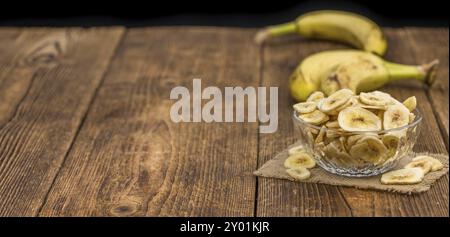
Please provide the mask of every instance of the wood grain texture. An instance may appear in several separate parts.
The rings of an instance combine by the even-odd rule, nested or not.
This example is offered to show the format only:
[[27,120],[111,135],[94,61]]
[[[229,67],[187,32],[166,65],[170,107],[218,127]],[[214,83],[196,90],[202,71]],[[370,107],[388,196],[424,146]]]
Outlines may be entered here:
[[[448,176],[442,179],[427,193],[418,195],[410,196],[365,190],[310,184],[302,184],[286,181],[258,178],[257,216],[448,216]],[[345,47],[338,44],[312,41],[303,39],[293,38],[267,45],[264,50],[263,71],[263,82],[280,86],[280,125],[276,134],[260,136],[260,143],[259,164],[262,164],[288,145],[295,141],[295,137],[290,116],[292,103],[289,99],[288,85],[286,81],[290,74],[301,59],[312,53],[327,49],[335,49]],[[415,148],[416,151],[446,152],[445,145],[440,133],[438,124],[434,115],[433,108],[429,101],[423,85],[413,82],[400,82],[383,88],[395,96],[404,99],[414,94],[418,97],[420,110],[424,113],[424,122],[422,132],[418,144]],[[418,59],[413,54],[414,49],[411,41],[405,30],[391,29],[385,29],[390,44],[387,59],[398,62],[416,64]],[[448,51],[448,43],[445,47],[444,51]],[[445,61],[443,67],[448,67]]]
[[96,89],[123,32],[122,28],[96,29],[49,29],[39,28],[29,29],[1,28],[0,33],[0,172],[0,216],[33,216],[37,214],[61,165]]
[[255,191],[255,179],[252,175],[257,159],[257,123],[174,123],[170,120],[169,111],[174,101],[169,100],[170,90],[176,86],[192,87],[192,78],[203,78],[202,87],[211,86],[257,86],[259,81],[258,48],[252,42],[253,30],[209,28],[150,28],[129,30],[113,61],[104,83],[68,156],[66,162],[49,194],[48,199],[40,215],[45,216],[252,216],[254,211]]
[[449,59],[449,53],[448,49],[449,43],[449,33],[448,28],[408,28],[405,33],[409,36],[410,47],[413,48],[414,58],[419,62],[424,63],[436,59],[437,59],[441,62],[437,71],[437,77],[435,83],[431,89],[427,91],[427,94],[435,111],[448,151],[449,139]]
[[[289,37],[273,41],[260,49],[252,41],[255,30],[250,29],[201,27],[162,27],[125,30],[121,28],[76,29],[34,29],[0,28],[0,216],[280,216],[449,216],[449,175],[440,180],[426,193],[410,196],[316,184],[302,184],[281,180],[254,178],[252,171],[296,140],[290,115],[292,102],[289,95],[287,79],[300,60],[310,54],[329,49],[348,48],[341,44]],[[448,148],[448,29],[412,28],[385,29],[389,41],[388,60],[416,65],[438,57],[441,61],[436,86],[429,91],[418,82],[396,82],[383,89],[402,99],[415,95],[424,118],[420,137],[414,150],[446,153]],[[170,119],[169,110],[174,101],[169,100],[170,89],[180,85],[192,88],[192,78],[202,78],[202,86],[279,86],[279,119],[278,132],[271,134],[258,134],[258,123],[173,123]]]
[[[380,195],[375,198],[374,205],[380,207],[375,210],[375,215],[380,216],[390,215],[391,216],[449,216],[449,181],[448,173],[445,177],[438,180],[428,192],[410,197],[397,195]],[[402,100],[413,95],[417,97],[418,107],[423,116],[423,121],[420,129],[420,133],[413,151],[421,152],[424,151],[439,153],[447,153],[446,146],[439,129],[439,118],[436,118],[434,111],[436,109],[432,104],[427,93],[427,88],[420,83],[413,81],[404,81],[390,84],[385,90]],[[391,48],[386,56],[388,60],[395,61],[407,64],[420,64],[426,62],[433,57],[439,57],[439,54],[434,54],[432,48],[437,45],[424,44],[420,47],[426,51],[418,51],[414,41],[428,33],[428,29],[424,29],[422,33],[412,37],[408,34],[411,29],[407,28],[402,31],[393,30],[387,31]],[[448,68],[448,62],[443,61],[440,66],[444,68]],[[440,46],[442,50],[448,51],[448,44]],[[446,37],[442,33],[439,37]],[[443,78],[438,78],[439,82]],[[426,48],[430,49],[427,52]]]

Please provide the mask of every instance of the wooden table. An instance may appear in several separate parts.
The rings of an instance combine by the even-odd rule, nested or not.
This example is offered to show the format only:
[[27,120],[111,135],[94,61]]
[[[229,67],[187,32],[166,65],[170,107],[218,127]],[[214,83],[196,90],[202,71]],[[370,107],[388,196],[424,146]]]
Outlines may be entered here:
[[[449,175],[441,179],[426,193],[411,196],[315,184],[303,184],[286,181],[253,177],[252,172],[295,140],[290,114],[292,102],[288,92],[287,78],[302,58],[319,51],[347,47],[340,44],[289,37],[258,48],[253,42],[254,29],[199,27],[165,27],[127,29],[115,26],[114,28],[0,28],[0,216],[449,216]],[[449,138],[448,28],[399,28],[385,30],[389,43],[387,59],[408,64],[419,64],[438,58],[441,62],[437,84],[430,92],[416,82],[401,82],[392,84],[384,89],[402,99],[414,95],[418,98],[420,111],[424,114],[423,126],[415,150],[447,153]],[[170,119],[169,110],[174,101],[169,100],[170,89],[179,85],[191,87],[193,78],[203,78],[202,86],[255,86],[279,86],[279,130],[272,134],[258,134],[258,123],[173,123]]]

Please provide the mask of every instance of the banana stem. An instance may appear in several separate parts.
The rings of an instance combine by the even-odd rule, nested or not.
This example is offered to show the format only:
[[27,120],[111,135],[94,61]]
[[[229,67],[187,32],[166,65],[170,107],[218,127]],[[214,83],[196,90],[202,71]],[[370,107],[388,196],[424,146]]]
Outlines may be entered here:
[[271,36],[279,36],[288,34],[295,33],[298,31],[296,22],[288,22],[290,23],[286,23],[278,25],[268,27],[268,30]]
[[391,82],[392,81],[407,79],[415,79],[424,83],[430,86],[434,83],[435,75],[436,68],[439,62],[438,60],[435,60],[430,63],[418,66],[414,66],[394,63],[389,62],[385,62],[385,65],[388,70]]
[[278,25],[270,26],[260,31],[256,34],[255,39],[254,39],[256,43],[261,44],[266,40],[269,38],[275,37],[288,34],[294,33],[298,31],[296,22],[288,22],[290,23],[286,23]]

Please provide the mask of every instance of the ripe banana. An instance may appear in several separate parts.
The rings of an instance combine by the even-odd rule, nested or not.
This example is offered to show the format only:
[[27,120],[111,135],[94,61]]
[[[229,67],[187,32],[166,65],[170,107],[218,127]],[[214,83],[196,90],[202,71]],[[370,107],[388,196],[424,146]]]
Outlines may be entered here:
[[325,10],[323,11],[313,11],[300,16],[293,22],[268,27],[257,34],[254,41],[261,43],[268,38],[289,34],[296,33],[308,38],[326,39],[346,43],[360,49],[377,54],[382,56],[386,52],[387,44],[383,34],[379,26],[369,19],[363,16],[349,12]]
[[328,96],[341,89],[348,88],[356,94],[367,91],[372,91],[392,81],[407,79],[414,79],[431,86],[434,81],[436,68],[439,62],[435,60],[427,64],[418,66],[398,64],[386,61],[376,55],[366,52],[358,50],[334,50],[317,53],[309,56],[302,61],[291,76],[289,80],[291,94],[296,101],[305,101],[312,92],[321,91]]

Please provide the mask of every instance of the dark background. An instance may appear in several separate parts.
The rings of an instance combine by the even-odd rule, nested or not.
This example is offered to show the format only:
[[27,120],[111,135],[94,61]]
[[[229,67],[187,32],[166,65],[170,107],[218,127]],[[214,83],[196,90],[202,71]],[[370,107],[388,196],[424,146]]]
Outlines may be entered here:
[[30,1],[17,0],[0,2],[0,26],[94,26],[125,25],[130,27],[164,25],[204,25],[225,26],[256,27],[288,21],[305,12],[313,10],[330,9],[353,11],[367,16],[383,26],[443,26],[448,27],[448,20],[445,1],[429,0],[424,0],[420,2],[396,0],[369,0],[349,1],[303,0],[297,1],[275,0],[266,1],[222,0],[198,1],[177,1],[161,0],[157,1],[143,0],[100,1],[72,0],[64,0],[56,1],[42,0]]

